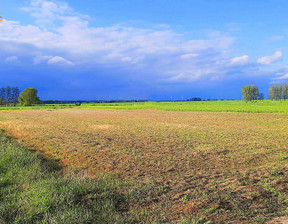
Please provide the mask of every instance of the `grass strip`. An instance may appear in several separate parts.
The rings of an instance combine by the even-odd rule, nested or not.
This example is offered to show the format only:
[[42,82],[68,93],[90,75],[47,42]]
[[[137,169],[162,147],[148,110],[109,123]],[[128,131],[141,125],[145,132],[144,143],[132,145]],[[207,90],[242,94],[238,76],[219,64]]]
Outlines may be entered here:
[[125,203],[125,196],[114,191],[113,181],[108,182],[72,177],[63,177],[59,171],[61,168],[55,162],[43,159],[35,153],[31,152],[8,137],[1,130],[0,137],[0,223],[136,223],[133,219],[124,213],[121,206]]

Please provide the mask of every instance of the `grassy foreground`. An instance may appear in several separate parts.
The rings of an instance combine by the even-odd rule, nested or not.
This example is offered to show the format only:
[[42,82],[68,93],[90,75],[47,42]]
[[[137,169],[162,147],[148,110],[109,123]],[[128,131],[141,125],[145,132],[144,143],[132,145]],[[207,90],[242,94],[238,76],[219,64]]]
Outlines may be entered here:
[[3,134],[3,131],[0,135],[0,223],[116,223],[131,223],[133,220],[120,213],[121,209],[121,205],[125,200],[125,196],[116,193],[113,190],[117,185],[115,181],[99,181],[76,178],[65,178],[58,173],[60,168],[55,162],[42,159],[34,153],[30,152],[25,148],[14,142]]
[[[161,223],[167,221],[167,217],[159,218],[145,210],[129,208],[129,204],[135,204],[143,201],[142,195],[152,192],[149,186],[134,186],[130,183],[120,180],[117,176],[110,174],[99,176],[98,180],[73,176],[63,176],[62,167],[54,160],[47,160],[17,143],[9,137],[8,138],[1,129],[0,134],[0,223],[90,223],[158,223],[151,220],[156,219]],[[189,218],[180,220],[176,223],[187,224],[199,224],[212,223],[202,218]],[[123,191],[119,194],[119,188]]]
[[[38,110],[2,111],[0,115],[0,127],[28,148],[34,149],[48,157],[60,160],[66,170],[69,166],[96,180],[63,178],[55,168],[55,163],[36,160],[40,167],[36,169],[27,156],[27,150],[18,151],[23,155],[18,157],[13,150],[1,151],[0,162],[3,177],[12,182],[8,184],[1,200],[13,205],[10,209],[7,205],[3,206],[0,213],[4,220],[4,214],[19,218],[19,223],[28,223],[33,219],[40,222],[49,217],[47,223],[51,223],[50,217],[61,217],[53,223],[72,223],[64,219],[72,210],[77,223],[177,223],[186,218],[182,223],[202,223],[189,218],[205,218],[216,223],[263,223],[278,216],[287,216],[288,194],[287,179],[288,171],[287,134],[288,122],[286,114],[266,113],[258,114],[236,113],[177,112],[154,110]],[[11,166],[6,166],[5,154],[10,152]],[[98,178],[102,173],[106,173],[106,178]],[[0,149],[7,147],[5,137],[3,145]],[[26,166],[28,171],[20,171]],[[73,193],[68,193],[71,187]]]

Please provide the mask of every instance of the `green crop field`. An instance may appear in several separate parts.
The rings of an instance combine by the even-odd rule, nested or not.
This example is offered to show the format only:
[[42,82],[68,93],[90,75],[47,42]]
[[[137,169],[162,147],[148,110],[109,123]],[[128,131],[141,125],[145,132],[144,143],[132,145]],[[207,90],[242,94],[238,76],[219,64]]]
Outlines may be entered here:
[[80,106],[75,106],[75,104],[46,104],[24,107],[23,106],[9,107],[4,106],[0,107],[0,110],[41,110],[65,109],[70,108],[93,109],[114,109],[129,110],[150,109],[154,109],[168,111],[194,111],[217,112],[234,112],[257,113],[288,113],[288,100],[263,100],[252,102],[247,102],[240,100],[232,100],[230,101],[188,101],[166,102],[134,102],[112,103],[84,103]]
[[143,109],[155,109],[167,111],[189,111],[222,112],[236,112],[259,113],[288,113],[288,101],[277,101],[265,100],[254,102],[247,102],[240,100],[234,101],[197,101],[165,102],[154,102],[132,103],[119,103],[85,104],[82,105],[83,108],[92,109],[124,109],[128,110]]

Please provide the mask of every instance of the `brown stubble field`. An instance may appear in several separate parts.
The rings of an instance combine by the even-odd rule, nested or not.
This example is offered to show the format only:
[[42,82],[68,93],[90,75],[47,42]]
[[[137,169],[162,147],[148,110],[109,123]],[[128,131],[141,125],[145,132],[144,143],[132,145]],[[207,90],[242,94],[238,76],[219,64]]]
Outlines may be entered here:
[[136,110],[132,111],[118,110],[83,110],[72,109],[51,111],[39,110],[15,111],[0,111],[0,127],[5,129],[8,135],[15,137],[18,141],[50,158],[59,159],[67,170],[74,169],[79,170],[87,176],[97,178],[104,173],[113,173],[121,179],[127,181],[130,185],[120,187],[117,191],[128,191],[135,196],[133,204],[127,205],[127,212],[138,214],[141,220],[141,214],[148,214],[147,222],[159,221],[164,222],[170,222],[187,217],[204,217],[210,220],[221,223],[231,221],[235,223],[262,223],[274,216],[286,215],[288,184],[288,143],[288,116],[283,114],[224,113],[204,112],[171,112],[155,110]]

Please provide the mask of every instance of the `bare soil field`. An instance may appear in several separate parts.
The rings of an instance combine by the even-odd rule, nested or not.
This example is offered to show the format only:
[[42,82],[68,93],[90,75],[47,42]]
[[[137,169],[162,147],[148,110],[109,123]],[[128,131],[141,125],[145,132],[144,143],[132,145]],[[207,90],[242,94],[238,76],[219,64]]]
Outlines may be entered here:
[[66,168],[67,172],[72,168],[92,178],[97,178],[101,175],[111,173],[136,186],[132,189],[125,188],[117,190],[129,191],[133,190],[140,198],[132,204],[127,206],[127,212],[148,213],[152,221],[170,222],[190,217],[203,218],[218,223],[263,223],[277,216],[286,215],[288,184],[288,143],[288,114],[269,114],[198,112],[178,112],[151,110],[81,110],[71,109],[47,111],[43,110],[11,111],[0,111],[0,127],[6,130],[8,135],[15,137],[22,144],[50,158],[58,159]]

